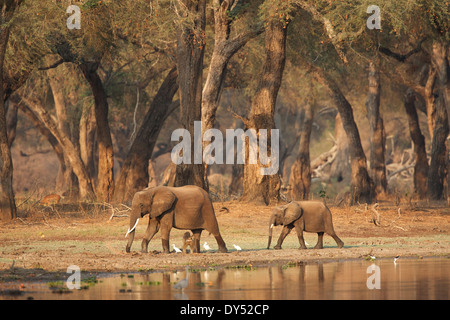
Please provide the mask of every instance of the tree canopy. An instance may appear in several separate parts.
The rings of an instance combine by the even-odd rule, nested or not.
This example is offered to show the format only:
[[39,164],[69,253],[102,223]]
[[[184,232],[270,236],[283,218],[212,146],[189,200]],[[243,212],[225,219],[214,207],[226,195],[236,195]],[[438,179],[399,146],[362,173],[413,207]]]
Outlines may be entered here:
[[[17,106],[54,139],[55,153],[61,146],[60,167],[67,171],[63,189],[75,196],[106,201],[129,200],[133,192],[146,186],[152,178],[148,164],[155,155],[170,151],[170,134],[177,126],[193,131],[194,121],[202,121],[203,130],[243,124],[244,128],[280,128],[283,152],[282,161],[288,169],[280,168],[280,180],[254,189],[261,194],[274,187],[276,196],[293,181],[288,179],[289,168],[301,147],[301,128],[309,127],[314,157],[324,153],[334,142],[324,142],[326,136],[338,129],[334,113],[326,111],[329,107],[338,109],[345,130],[350,139],[352,164],[347,167],[356,174],[346,190],[364,188],[356,183],[365,179],[364,187],[370,189],[374,155],[364,143],[374,144],[374,134],[361,131],[361,122],[374,129],[384,113],[395,110],[404,114],[403,101],[411,103],[411,94],[406,100],[405,93],[409,87],[415,93],[416,107],[424,112],[428,127],[426,134],[430,165],[437,169],[428,174],[428,180],[439,199],[444,196],[433,183],[446,184],[448,165],[442,146],[448,133],[438,131],[448,120],[449,2],[440,0],[254,0],[157,0],[92,0],[70,1],[49,0],[33,1],[0,1],[3,12],[1,25],[4,54],[2,61],[2,88],[5,101]],[[195,168],[178,166],[176,184],[196,183],[207,189],[210,171],[245,176],[244,171],[209,168],[203,164]],[[69,4],[80,8],[81,28],[68,28],[67,21],[73,13],[67,11]],[[380,28],[369,28],[366,21],[378,13],[372,6],[379,8]],[[378,91],[369,91],[370,82],[375,80]],[[261,183],[264,179],[255,178],[249,185]],[[380,138],[380,144],[384,149],[388,143]],[[386,96],[392,99],[392,105],[386,104]],[[117,187],[117,181],[127,185]]]

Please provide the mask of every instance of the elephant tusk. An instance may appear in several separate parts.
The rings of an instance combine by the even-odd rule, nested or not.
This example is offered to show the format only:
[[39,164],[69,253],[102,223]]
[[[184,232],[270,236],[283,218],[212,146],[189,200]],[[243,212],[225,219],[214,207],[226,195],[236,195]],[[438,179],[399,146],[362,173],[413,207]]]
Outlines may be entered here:
[[274,224],[271,224],[270,227],[271,230],[274,226]]
[[130,233],[134,230],[137,225],[139,221],[139,218],[138,218],[134,226],[130,229],[128,229],[127,234],[126,232],[125,238],[127,237],[129,233]]

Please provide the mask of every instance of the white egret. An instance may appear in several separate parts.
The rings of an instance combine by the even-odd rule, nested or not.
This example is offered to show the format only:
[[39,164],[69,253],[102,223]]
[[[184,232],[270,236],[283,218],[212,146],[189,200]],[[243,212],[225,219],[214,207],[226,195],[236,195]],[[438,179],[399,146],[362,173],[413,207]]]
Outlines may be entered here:
[[206,241],[203,245],[204,249],[207,250],[211,250],[211,248],[207,243]]
[[178,248],[174,245],[176,244],[173,244],[173,249],[174,249],[176,253],[181,253],[182,251]]
[[241,251],[242,250],[240,246],[233,244],[233,246],[237,251]]

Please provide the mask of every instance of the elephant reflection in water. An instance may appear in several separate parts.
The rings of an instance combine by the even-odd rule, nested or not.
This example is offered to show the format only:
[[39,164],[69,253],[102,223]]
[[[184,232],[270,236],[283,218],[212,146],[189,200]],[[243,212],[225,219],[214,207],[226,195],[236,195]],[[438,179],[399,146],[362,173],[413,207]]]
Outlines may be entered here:
[[272,292],[277,294],[282,293],[282,297],[275,296],[270,298],[281,299],[320,299],[330,293],[335,292],[337,287],[341,288],[342,281],[345,281],[341,276],[345,277],[344,273],[345,269],[342,264],[338,264],[314,263],[303,263],[301,262],[292,267],[280,266],[268,268],[269,288],[272,288]]

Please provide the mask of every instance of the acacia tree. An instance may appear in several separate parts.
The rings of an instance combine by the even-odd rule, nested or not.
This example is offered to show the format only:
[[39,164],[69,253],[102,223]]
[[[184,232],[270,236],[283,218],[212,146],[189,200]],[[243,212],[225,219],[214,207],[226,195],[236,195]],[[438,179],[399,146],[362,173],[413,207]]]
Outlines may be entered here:
[[235,20],[243,16],[243,19],[254,20],[253,18],[245,16],[246,10],[250,4],[243,0],[213,0],[214,8],[214,47],[209,66],[209,70],[202,93],[202,128],[203,132],[214,127],[216,113],[219,103],[228,64],[231,58],[250,40],[262,33],[265,29],[257,22],[244,24],[247,30],[240,32],[231,38],[232,25],[235,24]]
[[[45,71],[45,75],[52,93],[55,111],[55,115],[58,123],[58,130],[68,137],[77,145],[76,139],[83,136],[81,128],[69,113],[69,105],[66,93],[70,90],[65,90],[69,82],[73,79],[79,83],[79,79],[77,76],[77,68],[71,64],[64,64],[55,68],[51,68]],[[57,177],[55,190],[64,190],[66,195],[72,198],[77,198],[79,194],[78,181],[67,156],[63,152],[63,162],[60,162],[60,170]],[[53,135],[44,134],[48,139],[58,156],[60,157],[58,153],[61,148],[60,144],[54,145],[51,140],[55,139]],[[45,61],[49,67],[55,63],[55,57],[48,57]],[[43,130],[39,129],[43,122],[36,123],[32,120],[42,134]],[[80,142],[80,153],[84,148],[85,144]],[[28,106],[21,109],[31,111]],[[87,161],[84,162],[87,167]]]
[[178,89],[177,78],[177,70],[174,66],[168,73],[155,96],[133,141],[127,156],[122,166],[119,178],[117,183],[114,197],[116,201],[123,201],[130,198],[135,192],[147,187],[149,179],[148,167],[148,163],[151,158],[159,133],[166,119],[174,110],[172,106],[172,100]]
[[292,186],[291,193],[291,198],[294,200],[308,200],[310,192],[311,178],[310,151],[309,153],[310,143],[310,139],[314,115],[311,101],[306,101],[304,108],[304,120],[300,130],[299,152],[291,170],[289,181]]
[[[112,167],[113,161],[111,136],[109,130],[107,97],[97,71],[100,61],[104,55],[111,47],[111,30],[108,17],[108,7],[100,1],[86,3],[82,3],[84,25],[81,30],[68,30],[64,14],[66,9],[66,5],[53,1],[41,1],[37,2],[25,2],[20,22],[20,30],[25,28],[31,31],[36,31],[32,36],[37,41],[20,41],[24,46],[23,51],[32,56],[37,56],[40,64],[44,64],[41,58],[50,53],[56,53],[62,58],[49,66],[42,68],[42,70],[50,70],[65,62],[71,62],[79,67],[91,87],[94,97],[95,113],[99,146],[99,190],[102,200],[109,200],[112,194],[114,184]],[[25,102],[49,129],[62,146],[69,162],[78,178],[82,198],[95,198],[91,178],[79,154],[78,142],[73,142],[64,128],[59,128],[47,111],[32,95],[27,95],[20,98],[16,97],[16,103]],[[57,83],[50,79],[57,108],[60,104],[58,93]],[[46,23],[42,24],[43,17]],[[35,28],[38,24],[41,28]]]
[[22,0],[9,0],[7,1],[0,1],[0,102],[0,219],[7,220],[14,218],[16,215],[16,211],[13,187],[13,167],[7,129],[5,103],[13,93],[25,83],[29,76],[36,62],[40,57],[39,53],[30,54],[25,50],[30,44],[23,41],[16,41],[16,39],[23,39],[28,31],[19,27],[23,18],[20,13],[25,5]]
[[414,144],[415,163],[414,170],[414,189],[415,191],[421,199],[425,198],[427,193],[427,180],[429,167],[425,145],[425,138],[422,133],[420,128],[417,111],[415,105],[416,96],[414,91],[408,87],[404,99],[404,106],[408,119],[409,129],[411,138]]
[[[97,131],[97,140],[99,152],[99,181],[97,191],[99,199],[110,201],[112,192],[114,180],[112,168],[113,160],[111,136],[109,131],[108,114],[108,105],[106,89],[100,74],[109,81],[105,66],[100,70],[100,60],[107,60],[105,64],[108,69],[108,55],[104,58],[112,42],[111,33],[111,26],[114,22],[115,28],[127,31],[135,25],[128,26],[128,19],[118,13],[127,13],[123,9],[136,2],[122,3],[108,2],[101,4],[101,1],[93,1],[83,4],[83,22],[81,31],[68,29],[60,24],[65,21],[60,13],[65,12],[64,4],[60,4],[52,2],[37,2],[29,3],[29,11],[44,13],[48,22],[45,29],[41,32],[42,38],[43,54],[56,53],[62,58],[55,62],[44,62],[45,67],[40,68],[48,73],[54,99],[56,115],[60,122],[55,122],[39,99],[27,93],[20,97],[15,97],[17,103],[26,110],[33,110],[33,116],[42,124],[48,127],[57,143],[64,151],[64,155],[68,160],[65,166],[73,168],[80,186],[80,193],[82,198],[94,199],[93,177],[92,163],[92,145],[93,131]],[[79,125],[80,131],[79,136],[80,142],[77,134],[74,140],[72,134],[67,130],[64,119],[64,103],[61,90],[72,79],[73,73],[64,72],[57,66],[62,64],[78,66],[79,70],[91,88],[94,98],[94,106],[91,113],[89,106],[84,106],[82,118]],[[133,8],[134,13],[147,14],[141,7]],[[73,122],[73,126],[78,128],[78,123]],[[148,29],[139,27],[140,32]],[[158,47],[153,50],[162,51]],[[127,29],[121,29],[126,24]],[[144,78],[143,82],[149,81]],[[141,137],[140,141],[146,137]]]
[[[113,168],[114,154],[108,118],[109,105],[107,95],[102,81],[98,73],[99,66],[106,53],[109,53],[112,47],[112,29],[110,23],[110,8],[99,0],[83,4],[83,25],[80,30],[75,29],[69,30],[64,26],[60,25],[66,21],[60,19],[60,12],[64,8],[64,4],[51,3],[36,4],[36,9],[47,10],[52,17],[45,33],[48,49],[61,57],[59,63],[68,62],[73,63],[78,66],[91,89],[94,100],[94,111],[96,123],[98,150],[98,163],[97,196],[100,201],[111,201],[114,190],[114,173]],[[86,195],[91,192],[86,190],[82,192]]]
[[[203,61],[206,42],[205,35],[206,19],[206,0],[191,1],[185,0],[178,0],[178,9],[180,21],[178,22],[177,43],[177,64],[180,102],[180,121],[183,127],[190,133],[191,139],[191,147],[189,151],[195,153],[194,146],[194,121],[201,121],[202,83]],[[176,171],[175,186],[182,186],[187,184],[194,185],[207,189],[204,177],[204,166],[200,163],[183,164],[177,165]]]
[[72,140],[65,132],[58,129],[58,124],[45,108],[45,107],[39,100],[34,97],[22,95],[23,96],[15,95],[10,98],[13,103],[17,104],[22,108],[30,108],[32,111],[51,133],[57,140],[62,147],[65,155],[70,163],[71,166],[78,179],[80,195],[82,199],[94,199],[95,195],[90,176],[82,160],[78,149],[76,145]]
[[[300,54],[296,55],[298,63],[304,67],[329,93],[332,100],[339,112],[343,127],[347,136],[351,167],[351,185],[352,203],[363,202],[372,202],[374,195],[374,187],[373,182],[368,172],[367,161],[362,145],[357,125],[354,118],[352,106],[341,90],[335,75],[328,70],[337,69],[344,71],[338,62],[343,62],[346,68],[350,60],[347,55],[343,41],[349,35],[342,32],[343,28],[334,21],[333,16],[339,8],[341,4],[329,7],[327,3],[302,1],[295,1],[296,6],[301,10],[296,13],[305,19],[304,28],[312,28],[311,35],[306,33],[301,42],[305,46],[299,45]],[[358,29],[352,35],[359,35],[362,31]],[[315,43],[320,43],[320,48],[316,47]],[[322,33],[316,32],[322,28]]]
[[349,144],[349,149],[351,168],[352,173],[351,178],[351,185],[352,203],[362,202],[371,203],[374,196],[373,182],[368,173],[366,156],[363,150],[359,133],[353,114],[353,110],[351,105],[341,91],[339,87],[332,77],[326,73],[321,69],[311,64],[311,67],[314,71],[314,75],[318,81],[324,85],[329,90],[331,97],[339,112],[342,120],[343,127],[346,132]]
[[4,1],[0,2],[0,7],[1,11],[0,16],[0,219],[5,220],[16,218],[16,208],[12,180],[13,168],[10,148],[8,140],[7,129],[5,102],[8,96],[7,90],[8,88],[8,84],[5,80],[4,75],[5,57],[10,33],[10,28],[9,24],[13,16],[16,9],[20,4],[20,0],[16,0],[12,1]]
[[[9,101],[18,108],[31,122],[37,129],[41,134],[47,140],[54,150],[59,162],[60,166],[61,178],[65,178],[65,173],[69,171],[68,164],[70,167],[70,173],[72,171],[69,160],[67,158],[61,145],[56,138],[46,126],[34,112],[24,102],[17,104],[14,103],[14,97]],[[58,183],[58,177],[57,179],[56,189],[61,188],[64,181]]]
[[[271,153],[272,161],[280,161],[271,150],[271,139],[270,131],[275,128],[274,118],[276,101],[281,84],[285,64],[286,56],[287,27],[290,21],[289,13],[292,9],[289,2],[270,1],[266,1],[263,8],[266,18],[265,43],[265,57],[255,93],[252,100],[251,111],[245,125],[247,129],[255,129],[257,133],[261,129],[267,129],[267,148]],[[265,166],[260,163],[251,164],[247,161],[244,167],[243,190],[242,201],[253,201],[268,204],[272,202],[278,202],[280,198],[279,191],[281,187],[281,180],[278,172],[271,175],[263,175],[260,170]],[[246,157],[249,157],[249,146],[247,143],[246,150],[247,148]],[[258,134],[257,141],[261,142],[261,138]],[[275,13],[271,10],[275,4]]]
[[[227,0],[223,1],[214,1],[214,45],[209,66],[209,71],[202,92],[202,132],[213,127],[217,108],[226,73],[228,62],[234,54],[252,38],[262,32],[261,27],[245,29],[249,24],[239,28],[232,28],[238,19],[238,24],[243,24],[241,17],[246,15],[249,4],[243,0],[233,1]],[[147,185],[148,179],[147,167],[159,132],[168,114],[174,109],[170,107],[172,98],[178,89],[178,73],[176,68],[170,71],[157,93],[131,146],[130,151],[122,167],[117,185],[116,200],[126,198],[125,193],[129,194],[138,189]],[[161,35],[149,37],[141,35],[143,29],[162,29],[158,24],[168,21],[175,22],[177,34],[183,27],[192,28],[194,24],[193,17],[197,15],[191,12],[177,11],[181,16],[174,15],[173,8],[167,8],[161,2],[156,8],[140,7],[140,12],[145,12],[152,15],[152,25],[136,26],[131,30],[124,25],[126,36],[123,31],[119,37],[135,44],[140,48],[151,48],[172,60],[170,43],[163,50],[160,45],[164,43],[160,39]],[[164,36],[170,38],[174,32],[172,25],[166,25]],[[138,19],[148,21],[138,13]],[[201,46],[195,37],[191,40]],[[179,181],[181,185],[187,182]],[[232,31],[237,34],[232,36]],[[136,2],[135,6],[140,6]]]
[[[438,0],[425,1],[421,0],[409,1],[379,1],[375,4],[380,8],[382,21],[380,30],[367,31],[366,24],[369,15],[366,10],[372,3],[366,0],[359,0],[350,2],[340,1],[330,5],[329,1],[299,1],[298,5],[307,11],[318,20],[322,20],[331,43],[339,51],[345,54],[345,49],[351,46],[352,51],[357,53],[356,60],[360,57],[375,62],[372,69],[375,76],[378,63],[373,59],[378,56],[372,54],[380,51],[402,61],[421,50],[420,43],[424,37],[432,40],[432,45],[428,51],[431,58],[427,81],[423,88],[423,94],[427,109],[428,123],[430,134],[434,142],[434,135],[436,130],[441,130],[438,138],[433,144],[431,165],[436,168],[428,170],[428,182],[439,185],[435,191],[428,191],[429,197],[442,196],[442,184],[445,165],[445,157],[441,156],[445,151],[442,147],[445,143],[446,130],[445,119],[445,99],[448,86],[437,85],[436,77],[439,69],[443,75],[448,68],[443,55],[437,52],[447,52],[445,47],[448,42],[448,4]],[[371,154],[371,164],[378,173],[374,171],[374,179],[382,181],[375,183],[383,188],[383,162],[381,157],[383,140],[382,136],[378,134],[381,122],[370,114],[378,112],[369,112],[369,119],[374,136],[371,142],[378,141],[377,145]],[[419,43],[419,46],[405,55],[397,54],[385,48],[394,43],[400,48],[407,48],[410,43]],[[376,111],[376,76],[371,78],[373,92],[368,96],[368,105],[370,111]],[[371,46],[370,32],[375,33],[374,42]],[[437,117],[437,108],[440,108],[440,118]],[[436,97],[443,97],[440,102],[436,102]],[[405,82],[413,83],[415,79],[410,79]],[[440,120],[440,126],[436,125],[436,120]],[[372,163],[372,159],[376,159],[376,163]],[[436,49],[443,47],[439,44],[443,44],[444,49]],[[398,79],[398,74],[393,77]],[[405,77],[411,77],[412,73]]]
[[376,194],[385,193],[387,189],[386,169],[385,160],[385,143],[386,139],[385,135],[383,119],[380,112],[380,96],[381,86],[380,79],[379,62],[377,56],[375,59],[369,62],[368,80],[368,94],[366,103],[367,115],[370,126],[371,147],[370,148],[370,164],[371,176],[373,180]]
[[80,64],[80,68],[84,76],[90,85],[94,97],[95,105],[95,116],[97,128],[98,156],[98,174],[97,197],[99,200],[108,202],[108,201],[112,200],[114,189],[114,172],[113,168],[114,164],[114,154],[108,118],[108,114],[109,106],[104,86],[97,72],[99,62],[92,63],[84,63]]
[[435,125],[433,133],[430,165],[428,174],[427,185],[428,188],[427,193],[429,199],[438,200],[443,197],[444,184],[445,176],[449,174],[449,159],[450,150],[446,150],[446,142],[449,132],[448,108],[449,110],[448,91],[449,83],[448,79],[449,69],[448,52],[450,47],[447,41],[445,44],[440,38],[433,43],[432,52],[432,66],[436,71],[436,80],[437,84],[436,89],[438,97],[435,101]]
[[[419,44],[405,54],[394,52],[389,45],[394,41],[385,37],[380,49],[385,55],[398,61],[403,64],[409,57],[420,52],[425,52],[426,70],[419,68],[421,74],[426,74],[417,76],[414,72],[404,73],[399,66],[389,74],[415,91],[415,93],[422,96],[425,102],[429,133],[431,138],[431,157],[426,184],[427,190],[427,198],[432,199],[441,199],[443,195],[445,177],[448,171],[448,150],[446,150],[445,144],[449,131],[449,122],[448,111],[449,107],[448,96],[449,88],[448,81],[449,67],[448,54],[450,37],[448,15],[448,4],[442,1],[436,0],[424,1],[418,0],[413,2],[403,1],[397,1],[394,6],[403,6],[400,16],[395,10],[385,10],[389,18],[385,29],[391,37],[404,43],[403,47],[408,47],[408,43]],[[386,6],[393,5],[386,1]]]

